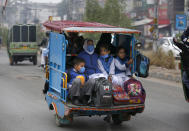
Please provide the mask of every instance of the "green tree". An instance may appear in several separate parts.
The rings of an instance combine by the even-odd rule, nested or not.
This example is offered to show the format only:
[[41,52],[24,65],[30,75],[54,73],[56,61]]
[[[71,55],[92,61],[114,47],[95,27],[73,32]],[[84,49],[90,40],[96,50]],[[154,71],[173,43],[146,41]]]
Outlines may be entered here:
[[105,15],[106,19],[104,19],[104,22],[108,24],[115,25],[117,25],[117,22],[120,22],[121,12],[120,7],[121,9],[121,7],[118,2],[117,0],[107,0],[105,4],[104,11],[103,10],[104,14],[104,17]]
[[100,6],[97,0],[86,0],[85,18],[84,20],[86,21],[95,22],[99,22],[111,25],[123,27],[131,27],[131,20],[126,16],[125,11],[125,7],[126,5],[124,0],[106,0],[104,7],[104,8]]
[[[84,17],[84,21],[91,22],[102,22],[103,20],[103,8],[99,5],[98,0],[86,0],[86,5]],[[95,40],[98,40],[100,38],[100,34],[96,34],[97,33],[93,34],[86,34],[84,35],[87,39],[88,38]]]
[[42,27],[39,25],[37,25],[37,41],[39,45],[43,39],[44,38],[46,37],[45,33],[46,32],[42,31]]
[[127,17],[124,11],[123,6],[121,1],[115,0],[106,0],[105,6],[104,8],[104,12],[103,10],[105,18],[103,22],[107,24],[108,24],[116,26],[125,27],[130,27],[131,23],[130,19]]
[[8,29],[4,27],[0,27],[0,36],[2,39],[2,43],[4,46],[7,42],[8,34]]
[[85,16],[84,20],[90,22],[99,22],[103,21],[102,14],[103,16],[103,10],[101,6],[99,4],[97,0],[86,0],[86,3]]

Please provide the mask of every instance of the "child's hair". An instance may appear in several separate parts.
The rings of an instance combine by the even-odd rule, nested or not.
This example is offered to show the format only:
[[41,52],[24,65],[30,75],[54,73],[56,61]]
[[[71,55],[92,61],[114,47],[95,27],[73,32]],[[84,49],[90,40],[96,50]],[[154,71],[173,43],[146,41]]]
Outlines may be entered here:
[[104,48],[109,51],[110,51],[110,46],[107,44],[103,44],[99,47],[101,48],[99,49]]
[[122,46],[119,46],[117,49],[117,53],[119,53],[119,51],[123,49],[126,53],[126,49]]
[[93,40],[91,39],[87,39],[87,42],[93,42]]
[[81,58],[76,57],[73,62],[74,67],[75,65],[79,65],[81,63],[85,63],[85,60]]

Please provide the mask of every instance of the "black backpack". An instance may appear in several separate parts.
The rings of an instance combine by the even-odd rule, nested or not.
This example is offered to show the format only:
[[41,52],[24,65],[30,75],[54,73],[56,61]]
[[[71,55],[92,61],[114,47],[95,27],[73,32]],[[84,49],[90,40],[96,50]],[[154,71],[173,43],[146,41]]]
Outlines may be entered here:
[[136,60],[136,76],[145,78],[148,77],[149,73],[149,71],[150,59],[147,57],[139,53],[138,55],[137,53]]
[[92,98],[95,106],[98,107],[107,107],[112,106],[113,101],[112,92],[112,84],[105,78],[102,77],[95,80],[95,88]]

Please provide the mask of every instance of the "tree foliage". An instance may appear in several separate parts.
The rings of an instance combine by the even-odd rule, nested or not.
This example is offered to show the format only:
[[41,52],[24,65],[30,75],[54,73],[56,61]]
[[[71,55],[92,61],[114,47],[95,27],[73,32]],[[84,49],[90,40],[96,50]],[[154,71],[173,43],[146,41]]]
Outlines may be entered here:
[[126,15],[124,9],[125,11],[125,5],[124,0],[106,0],[104,7],[100,6],[98,0],[86,0],[85,18],[83,19],[86,21],[95,22],[99,22],[116,26],[125,27],[131,27],[131,21]]
[[103,18],[103,9],[99,4],[97,0],[86,0],[85,16],[84,20],[85,19],[86,21],[93,22],[99,22],[103,21],[102,16]]
[[4,27],[0,27],[0,36],[2,40],[2,44],[5,45],[7,43],[8,33],[8,29]]
[[41,26],[39,25],[37,25],[37,43],[40,44],[44,37],[45,39],[46,36],[44,31],[43,31]]

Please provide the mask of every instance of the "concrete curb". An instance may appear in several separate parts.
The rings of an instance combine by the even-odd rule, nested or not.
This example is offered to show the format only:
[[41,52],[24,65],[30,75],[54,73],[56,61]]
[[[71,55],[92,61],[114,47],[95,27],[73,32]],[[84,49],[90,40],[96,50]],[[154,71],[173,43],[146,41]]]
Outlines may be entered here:
[[180,76],[166,75],[166,74],[154,72],[150,72],[149,75],[149,77],[161,79],[166,80],[172,81],[180,83],[182,82],[181,76]]

